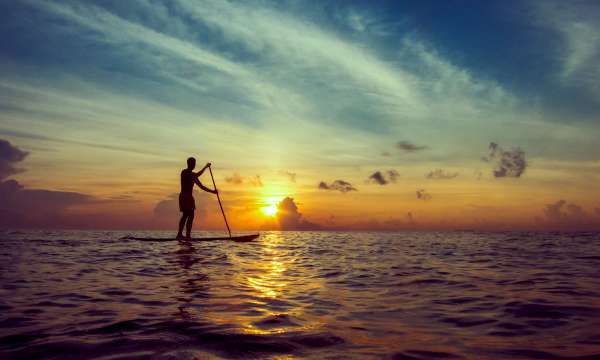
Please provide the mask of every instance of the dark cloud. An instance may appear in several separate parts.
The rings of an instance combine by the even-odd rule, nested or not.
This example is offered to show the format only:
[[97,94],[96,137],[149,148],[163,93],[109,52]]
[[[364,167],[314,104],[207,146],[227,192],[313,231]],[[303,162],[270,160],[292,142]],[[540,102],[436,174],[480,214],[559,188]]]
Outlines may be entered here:
[[13,164],[23,160],[27,156],[27,152],[21,150],[4,140],[0,139],[0,155],[3,171],[0,180],[0,226],[8,228],[89,228],[134,225],[133,218],[124,220],[120,217],[116,217],[109,213],[89,213],[84,214],[72,211],[73,207],[92,204],[99,205],[105,205],[115,203],[133,202],[131,198],[114,200],[115,199],[102,200],[83,193],[40,189],[28,189],[17,181],[11,179],[2,181],[3,178],[17,172]]
[[7,180],[0,183],[0,212],[2,215],[0,218],[0,226],[7,227],[60,227],[64,224],[72,221],[66,213],[69,208],[75,205],[87,204],[96,200],[91,196],[75,192],[68,192],[37,189],[26,189],[15,180]]
[[595,209],[596,214],[590,214],[578,204],[570,203],[563,199],[561,199],[553,203],[546,205],[543,210],[543,215],[542,224],[553,229],[577,230],[600,229],[600,213],[598,208]]
[[286,171],[282,170],[281,172],[280,170],[280,174],[286,176],[291,182],[295,183],[296,181],[296,173],[290,172],[291,171]]
[[0,181],[12,175],[21,171],[20,169],[14,167],[14,164],[19,162],[23,160],[28,154],[28,153],[14,146],[9,142],[0,138]]
[[396,182],[399,176],[398,172],[395,170],[391,169],[385,172],[377,171],[370,175],[367,181],[370,182],[376,183],[380,185],[385,185],[391,182],[394,183]]
[[325,183],[327,182],[322,181],[319,183],[318,188],[324,190],[336,190],[341,192],[344,193],[351,191],[357,191],[357,189],[350,184],[350,183],[343,180],[336,180],[330,184]]
[[458,172],[451,173],[447,172],[442,169],[435,169],[426,174],[426,178],[431,179],[451,179],[456,177],[459,175]]
[[278,208],[277,217],[281,230],[314,230],[319,229],[322,227],[319,225],[311,222],[305,219],[301,213],[299,212],[298,207],[293,198],[289,197],[285,197],[282,201],[278,203],[277,208]]
[[421,200],[426,201],[430,200],[432,197],[429,193],[427,193],[425,189],[420,189],[416,191],[416,197]]
[[489,153],[487,157],[483,157],[482,160],[494,164],[493,173],[494,177],[513,177],[518,178],[523,174],[527,166],[527,164],[524,151],[519,148],[515,148],[511,150],[504,150],[499,144],[492,142],[489,145]]
[[0,138],[0,226],[7,227],[59,227],[66,216],[65,212],[70,206],[92,202],[92,197],[81,193],[56,191],[39,189],[26,189],[15,180],[1,181],[7,177],[21,171],[13,166],[24,159],[29,154]]
[[386,185],[388,182],[380,171],[376,171],[376,172],[370,175],[368,180],[379,184],[380,185]]
[[411,153],[421,151],[428,149],[428,146],[422,145],[417,145],[408,141],[399,141],[396,145],[396,147],[400,150],[404,152]]

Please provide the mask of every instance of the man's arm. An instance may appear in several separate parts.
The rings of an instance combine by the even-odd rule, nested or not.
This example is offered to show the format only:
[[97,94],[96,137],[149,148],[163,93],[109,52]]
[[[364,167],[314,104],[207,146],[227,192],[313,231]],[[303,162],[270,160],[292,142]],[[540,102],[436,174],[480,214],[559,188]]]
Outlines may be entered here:
[[203,190],[207,192],[214,193],[212,194],[217,194],[218,191],[216,189],[214,190],[210,189],[206,187],[196,178],[194,181],[198,187],[199,187]]
[[201,176],[207,168],[211,166],[211,163],[207,163],[199,172],[195,173],[195,177],[197,178]]

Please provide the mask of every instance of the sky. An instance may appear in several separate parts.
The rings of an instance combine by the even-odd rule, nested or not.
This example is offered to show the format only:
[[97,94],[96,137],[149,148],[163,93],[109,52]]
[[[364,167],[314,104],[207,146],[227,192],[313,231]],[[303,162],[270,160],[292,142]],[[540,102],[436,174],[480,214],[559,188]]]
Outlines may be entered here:
[[[173,229],[178,217],[179,175],[189,155],[197,158],[199,167],[209,161],[233,229],[334,230],[583,230],[600,229],[600,147],[600,4],[596,1],[249,1],[153,0],[62,1],[25,0],[0,2],[0,227],[143,229]],[[214,194],[197,193],[196,229],[223,229],[223,221]],[[200,179],[206,186],[213,187],[207,172]]]

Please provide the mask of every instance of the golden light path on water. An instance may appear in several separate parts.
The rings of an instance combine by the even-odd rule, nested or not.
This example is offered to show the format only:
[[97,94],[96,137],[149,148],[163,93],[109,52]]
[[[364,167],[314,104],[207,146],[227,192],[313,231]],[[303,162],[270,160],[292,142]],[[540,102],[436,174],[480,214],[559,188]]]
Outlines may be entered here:
[[[262,264],[256,264],[261,271],[255,274],[244,276],[247,285],[256,293],[254,294],[268,302],[276,302],[284,297],[289,283],[285,273],[295,262],[295,257],[283,256],[282,251],[278,247],[283,244],[284,239],[278,234],[270,234],[263,239],[263,248],[264,258],[269,260]],[[260,334],[265,334],[282,333],[288,331],[285,328],[276,326],[270,329],[258,328],[252,323],[247,321],[243,324],[245,333]],[[269,318],[273,318],[293,315],[299,317],[303,314],[302,307],[294,307],[294,313],[273,311],[269,311],[265,315]],[[302,327],[305,329],[310,327]]]
[[290,250],[285,238],[280,232],[262,234],[260,242],[253,243],[254,248],[247,250],[243,248],[228,253],[227,257],[231,263],[229,268],[211,289],[213,299],[221,304],[226,300],[229,305],[219,307],[219,311],[204,311],[195,313],[213,322],[225,325],[233,325],[246,334],[262,335],[314,330],[323,326],[322,320],[306,313],[305,308],[310,305],[298,299],[311,291],[321,291],[322,283],[299,265],[297,255]]

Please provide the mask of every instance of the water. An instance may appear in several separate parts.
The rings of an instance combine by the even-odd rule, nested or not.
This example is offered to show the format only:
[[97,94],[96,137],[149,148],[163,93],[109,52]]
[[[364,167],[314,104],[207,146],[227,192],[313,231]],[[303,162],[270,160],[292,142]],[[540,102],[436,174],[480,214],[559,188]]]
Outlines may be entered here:
[[[72,358],[109,359],[329,358],[386,359],[600,359],[600,234],[475,233],[471,232],[424,233],[267,232],[253,243],[215,242],[182,243],[118,240],[128,232],[0,232],[0,359]],[[160,232],[137,232],[136,236],[169,236]]]

